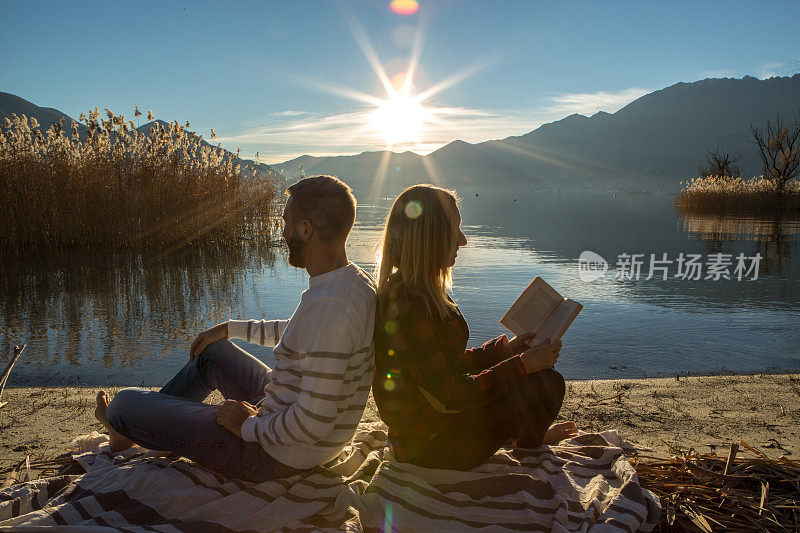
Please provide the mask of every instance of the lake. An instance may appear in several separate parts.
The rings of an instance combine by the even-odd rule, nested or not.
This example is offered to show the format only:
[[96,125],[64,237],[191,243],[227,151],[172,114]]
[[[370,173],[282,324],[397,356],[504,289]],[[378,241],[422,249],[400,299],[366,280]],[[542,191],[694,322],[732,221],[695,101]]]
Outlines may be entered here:
[[[472,346],[507,331],[497,321],[532,278],[539,275],[564,295],[584,304],[584,309],[567,332],[557,367],[568,379],[671,376],[675,375],[798,370],[800,360],[800,216],[727,216],[679,214],[668,195],[594,195],[479,193],[463,192],[463,228],[469,244],[460,250],[454,270],[453,295],[470,324]],[[9,359],[13,343],[29,344],[12,373],[9,385],[161,385],[183,365],[195,333],[228,318],[288,318],[308,283],[307,273],[288,266],[283,248],[253,251],[245,245],[239,250],[181,250],[142,254],[106,254],[79,252],[26,254],[24,258],[4,256],[0,262],[0,364]],[[391,202],[383,200],[358,208],[357,223],[348,245],[350,259],[371,272],[382,224]],[[579,257],[583,251],[592,251],[608,261],[608,271],[596,280],[584,281],[579,273]],[[700,279],[677,278],[680,253],[702,267]],[[269,365],[273,363],[272,350],[239,343]],[[650,253],[667,262],[649,280]],[[641,261],[640,277],[625,262],[625,254]],[[735,270],[739,253],[751,273]],[[755,255],[760,253],[756,280],[752,268]]]

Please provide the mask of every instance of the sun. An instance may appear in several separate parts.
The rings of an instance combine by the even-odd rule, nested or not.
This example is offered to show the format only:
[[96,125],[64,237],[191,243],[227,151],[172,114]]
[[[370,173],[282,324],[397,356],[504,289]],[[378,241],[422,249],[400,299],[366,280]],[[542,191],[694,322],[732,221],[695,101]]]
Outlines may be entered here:
[[381,101],[371,113],[369,117],[369,125],[372,130],[383,136],[389,146],[401,144],[419,144],[424,125],[431,120],[431,110],[427,109],[415,98],[405,92],[395,92],[386,99]]

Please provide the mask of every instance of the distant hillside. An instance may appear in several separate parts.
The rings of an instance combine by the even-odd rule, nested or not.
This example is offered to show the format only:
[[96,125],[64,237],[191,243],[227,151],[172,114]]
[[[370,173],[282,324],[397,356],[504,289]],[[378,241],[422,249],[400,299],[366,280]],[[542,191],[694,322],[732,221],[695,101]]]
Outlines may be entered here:
[[474,144],[455,141],[424,157],[407,152],[402,154],[367,152],[355,156],[321,157],[304,156],[273,166],[289,178],[297,177],[301,164],[305,174],[330,173],[345,178],[363,197],[377,190],[375,178],[380,160],[385,156],[388,172],[378,194],[390,196],[406,185],[422,180],[440,182],[466,192],[502,188],[517,188],[539,190],[624,190],[677,191],[680,181],[696,175],[698,165],[705,162],[706,148],[724,145],[726,151],[743,155],[740,165],[745,176],[761,172],[755,152],[749,140],[750,123],[760,124],[779,113],[788,120],[795,120],[800,108],[800,78],[799,74],[792,77],[780,77],[761,80],[748,76],[741,79],[708,79],[690,83],[679,83],[641,97],[613,114],[601,112],[589,117],[575,114],[520,136]]
[[0,124],[6,118],[10,118],[13,113],[19,116],[24,115],[35,118],[39,123],[43,132],[47,130],[54,123],[58,122],[63,118],[68,126],[73,121],[77,123],[77,121],[57,109],[40,107],[20,97],[10,93],[0,92]]
[[[40,123],[42,132],[46,131],[53,123],[58,122],[63,118],[67,126],[78,121],[56,109],[40,107],[18,96],[0,91],[0,126],[4,118],[9,117],[13,114],[20,116],[24,114],[28,117],[34,117]],[[271,167],[266,164],[239,158],[231,152],[225,150],[225,156],[235,158],[244,169],[256,169],[260,175],[274,179],[285,183],[285,178]],[[156,123],[166,126],[169,124],[162,120],[155,120],[142,125],[137,130],[145,134],[150,132]],[[88,128],[79,122],[80,133],[82,138]],[[204,140],[205,144],[212,145]]]

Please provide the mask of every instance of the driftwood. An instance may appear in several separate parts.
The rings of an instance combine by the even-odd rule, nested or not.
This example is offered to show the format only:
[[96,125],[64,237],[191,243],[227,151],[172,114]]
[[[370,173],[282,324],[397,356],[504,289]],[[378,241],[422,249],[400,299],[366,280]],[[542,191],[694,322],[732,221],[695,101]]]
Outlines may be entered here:
[[[20,357],[26,346],[26,343],[21,346],[17,345],[14,348],[14,353],[12,358],[3,373],[0,377],[0,400],[2,397],[2,393],[6,384],[7,380],[14,365]],[[4,402],[0,401],[0,409],[9,402]]]

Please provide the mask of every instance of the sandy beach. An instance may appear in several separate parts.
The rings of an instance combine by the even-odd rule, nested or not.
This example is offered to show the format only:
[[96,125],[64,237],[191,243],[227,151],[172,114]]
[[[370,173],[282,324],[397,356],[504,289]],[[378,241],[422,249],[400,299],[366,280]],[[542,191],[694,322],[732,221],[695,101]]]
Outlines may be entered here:
[[[665,457],[693,448],[704,453],[712,451],[725,456],[731,442],[744,441],[771,458],[785,455],[795,458],[800,449],[800,374],[773,375],[759,374],[725,376],[579,381],[568,381],[566,398],[561,413],[563,418],[572,420],[584,431],[616,429],[643,454]],[[0,470],[20,463],[28,455],[32,461],[57,456],[65,451],[69,442],[76,436],[104,429],[94,418],[96,387],[27,387],[5,389],[2,400],[9,403],[0,409]],[[362,421],[374,421],[379,418],[371,397]],[[222,397],[211,396],[208,403],[219,403]],[[112,396],[118,388],[106,389]]]

